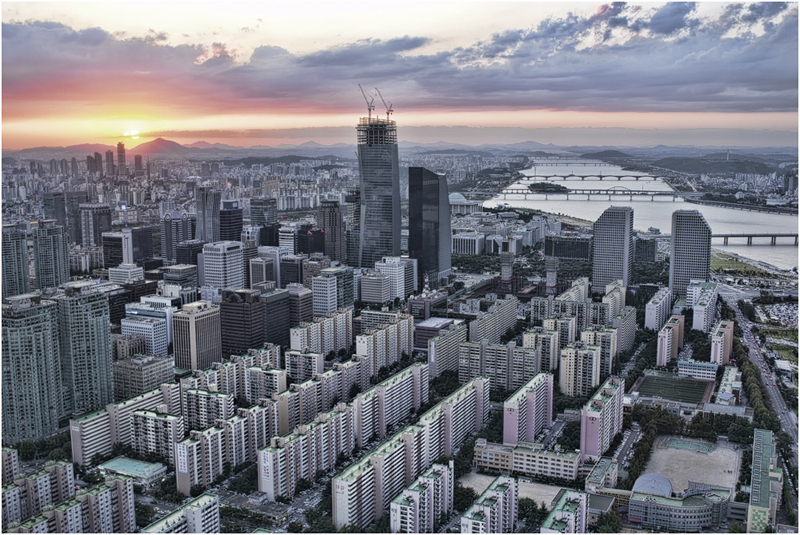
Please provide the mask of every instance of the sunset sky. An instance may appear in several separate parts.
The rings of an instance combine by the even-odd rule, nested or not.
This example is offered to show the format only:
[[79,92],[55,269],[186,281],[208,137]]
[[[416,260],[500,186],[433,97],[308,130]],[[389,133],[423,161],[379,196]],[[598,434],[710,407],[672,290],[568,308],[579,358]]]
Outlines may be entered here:
[[[798,120],[798,4],[652,3],[647,4],[447,2],[422,3],[388,2],[247,2],[243,3],[79,2],[2,2],[2,148],[7,149],[124,141],[131,147],[159,136],[186,144],[201,140],[242,146],[279,144],[355,142],[354,125],[367,108],[357,84],[372,92],[376,86],[394,107],[400,140],[423,142],[508,143],[531,140],[543,143],[613,145],[697,144],[702,145],[796,145]],[[380,98],[375,99],[376,113],[385,113]]]

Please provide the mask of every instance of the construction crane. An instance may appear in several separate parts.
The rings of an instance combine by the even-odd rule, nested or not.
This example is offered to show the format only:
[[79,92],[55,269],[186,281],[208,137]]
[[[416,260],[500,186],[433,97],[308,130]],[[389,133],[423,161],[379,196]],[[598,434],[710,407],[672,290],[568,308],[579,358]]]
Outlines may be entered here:
[[368,112],[369,118],[371,121],[371,112],[375,109],[374,102],[374,97],[368,98],[367,95],[360,84],[358,84],[360,90],[362,94],[363,95],[368,107]]
[[390,118],[390,116],[393,112],[392,105],[391,101],[387,107],[387,105],[385,100],[377,87],[375,89],[382,101],[386,109],[387,117],[387,122],[389,122]]

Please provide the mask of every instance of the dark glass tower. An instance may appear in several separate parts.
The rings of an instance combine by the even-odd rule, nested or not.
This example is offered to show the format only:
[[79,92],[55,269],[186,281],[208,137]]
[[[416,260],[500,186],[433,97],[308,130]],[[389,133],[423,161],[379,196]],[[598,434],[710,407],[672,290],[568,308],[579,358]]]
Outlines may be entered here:
[[[197,216],[196,232],[195,238],[211,243],[220,241],[220,212],[221,192],[210,186],[197,186],[195,192],[195,197]],[[240,238],[237,235],[236,241]]]
[[593,291],[602,292],[605,286],[616,280],[622,280],[625,287],[629,285],[632,270],[634,250],[633,221],[634,213],[632,208],[626,206],[618,207],[612,206],[605,210],[593,225],[593,264],[592,279]]
[[448,188],[445,175],[436,173],[421,167],[410,167],[409,173],[409,257],[418,260],[419,287],[423,286],[426,274],[432,287],[438,287],[439,282],[447,279],[451,269],[451,232]]
[[277,199],[270,197],[259,197],[251,199],[250,203],[251,225],[256,226],[262,226],[277,223]]
[[322,200],[320,203],[317,219],[318,226],[324,230],[324,251],[327,256],[333,260],[344,262],[346,260],[345,239],[345,235],[342,214],[339,201]]
[[705,281],[709,280],[710,266],[711,240],[712,230],[700,212],[696,210],[675,210],[672,217],[672,228],[669,285],[675,298],[685,298],[687,288],[691,280],[700,280]]
[[219,233],[220,241],[240,241],[243,224],[243,213],[241,201],[235,200],[226,200],[222,202],[222,208],[219,213],[219,220],[220,228]]
[[360,175],[360,239],[358,257],[354,263],[358,267],[372,267],[385,256],[400,256],[400,201],[398,151],[396,121],[374,117],[362,117],[357,127],[358,158]]

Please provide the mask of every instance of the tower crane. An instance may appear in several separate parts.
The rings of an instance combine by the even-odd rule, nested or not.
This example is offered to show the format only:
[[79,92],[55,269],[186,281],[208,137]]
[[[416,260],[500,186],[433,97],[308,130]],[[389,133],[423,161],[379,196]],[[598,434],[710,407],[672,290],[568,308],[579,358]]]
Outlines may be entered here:
[[382,101],[386,109],[387,117],[387,123],[390,119],[390,116],[393,112],[392,105],[391,101],[387,107],[387,105],[385,100],[377,87],[375,89]]
[[375,109],[374,102],[374,97],[368,98],[367,95],[360,84],[358,84],[360,90],[367,104],[368,108],[368,115],[370,120],[371,118],[371,112]]

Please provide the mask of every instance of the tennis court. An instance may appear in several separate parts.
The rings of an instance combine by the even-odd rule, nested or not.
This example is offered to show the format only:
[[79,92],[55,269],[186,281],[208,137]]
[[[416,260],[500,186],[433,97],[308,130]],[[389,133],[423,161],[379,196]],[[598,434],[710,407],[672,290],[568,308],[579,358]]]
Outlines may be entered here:
[[647,375],[643,379],[637,389],[640,395],[646,397],[658,397],[683,403],[692,403],[694,404],[703,402],[707,392],[710,382],[683,377],[656,375]]

